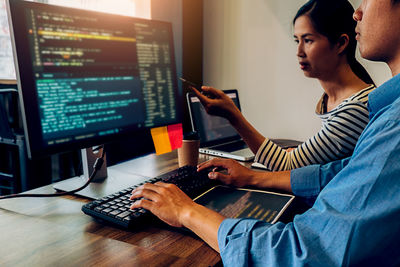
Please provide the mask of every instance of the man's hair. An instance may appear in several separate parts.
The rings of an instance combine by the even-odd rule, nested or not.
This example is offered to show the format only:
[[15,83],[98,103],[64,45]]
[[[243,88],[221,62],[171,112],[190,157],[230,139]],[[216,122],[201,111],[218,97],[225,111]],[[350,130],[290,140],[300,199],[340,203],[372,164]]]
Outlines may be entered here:
[[393,5],[399,3],[400,1],[400,0],[392,0],[392,3]]

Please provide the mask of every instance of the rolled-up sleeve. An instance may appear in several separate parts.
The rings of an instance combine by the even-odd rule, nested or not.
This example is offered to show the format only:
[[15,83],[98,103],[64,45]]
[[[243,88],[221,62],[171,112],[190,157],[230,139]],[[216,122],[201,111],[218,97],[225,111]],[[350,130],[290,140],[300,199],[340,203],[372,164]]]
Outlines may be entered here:
[[325,165],[312,165],[297,169],[291,171],[290,176],[291,187],[293,193],[296,197],[300,197],[306,199],[309,204],[312,204],[321,191],[335,176],[335,175],[347,165],[351,157],[336,161],[335,161]]
[[[309,255],[308,251],[313,248],[306,248],[305,243],[297,234],[292,223],[286,225],[279,222],[273,225],[252,219],[225,219],[220,226],[218,233],[218,242],[221,256],[224,266],[302,266]],[[320,263],[321,267],[325,263],[329,263],[322,256],[320,260],[313,257],[315,263]]]
[[253,219],[225,219],[219,227],[218,236],[218,243],[224,266],[250,266],[256,261],[264,258],[262,254],[265,254],[265,248],[262,247],[256,248],[265,241],[263,235],[254,236],[255,232],[254,231],[260,224],[265,232],[271,225],[267,223],[258,221]]
[[230,263],[240,263],[238,266],[245,266],[248,259],[249,243],[250,238],[249,237],[252,233],[255,224],[259,223],[259,221],[251,219],[225,219],[220,226],[218,232],[218,243],[221,255],[223,257],[225,265],[229,267]]

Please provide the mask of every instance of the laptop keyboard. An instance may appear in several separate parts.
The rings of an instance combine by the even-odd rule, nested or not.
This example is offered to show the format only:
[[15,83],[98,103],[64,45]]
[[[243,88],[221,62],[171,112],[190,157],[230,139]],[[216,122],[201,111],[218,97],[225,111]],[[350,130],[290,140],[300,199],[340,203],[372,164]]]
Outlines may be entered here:
[[[155,217],[148,211],[144,209],[137,209],[131,210],[130,207],[133,202],[130,198],[132,190],[143,184],[141,183],[104,197],[88,203],[82,206],[82,211],[86,214],[113,225],[119,226],[123,228],[131,229],[144,223],[150,219]],[[192,166],[185,166],[162,175],[158,176],[147,181],[149,183],[155,183],[159,181],[176,184],[182,191],[192,198],[196,197],[216,184],[216,182],[208,178],[208,169],[198,173],[197,168]]]

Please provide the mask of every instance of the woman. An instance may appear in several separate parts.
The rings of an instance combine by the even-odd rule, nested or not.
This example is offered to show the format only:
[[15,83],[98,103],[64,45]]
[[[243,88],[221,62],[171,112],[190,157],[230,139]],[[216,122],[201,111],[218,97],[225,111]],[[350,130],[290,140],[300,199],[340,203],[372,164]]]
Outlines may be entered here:
[[193,89],[209,114],[226,117],[235,128],[256,155],[255,161],[261,163],[271,170],[276,171],[289,170],[313,164],[322,164],[343,158],[351,155],[359,136],[368,122],[368,111],[367,107],[368,95],[375,87],[371,77],[355,58],[356,43],[355,34],[356,22],[351,18],[354,10],[348,1],[341,0],[333,5],[328,1],[309,1],[298,12],[293,20],[295,41],[298,45],[297,55],[300,66],[305,76],[318,79],[324,91],[315,111],[322,121],[322,127],[320,131],[293,150],[287,151],[281,148],[269,139],[261,135],[244,117],[229,98],[222,91],[209,87],[203,87],[203,94],[194,88]]

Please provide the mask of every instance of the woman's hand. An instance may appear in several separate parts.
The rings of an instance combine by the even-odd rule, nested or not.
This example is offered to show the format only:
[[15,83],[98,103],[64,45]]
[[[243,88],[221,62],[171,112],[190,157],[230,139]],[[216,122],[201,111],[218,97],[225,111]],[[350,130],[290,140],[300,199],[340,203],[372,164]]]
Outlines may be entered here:
[[[229,185],[233,185],[239,187],[245,186],[253,184],[253,180],[259,172],[255,172],[243,166],[236,161],[231,159],[215,158],[209,161],[205,162],[198,165],[198,171],[200,171],[207,168],[214,167],[214,170],[214,171],[209,173],[208,176],[210,179],[217,179],[224,183]],[[219,172],[215,170],[226,170],[226,173]]]
[[224,117],[230,121],[234,120],[237,115],[240,111],[236,106],[230,97],[226,95],[223,91],[216,89],[212,87],[203,86],[202,89],[203,93],[200,93],[195,87],[191,87],[194,92],[197,96],[204,107],[208,114],[213,115]]
[[227,119],[230,123],[240,135],[255,155],[259,148],[265,139],[265,137],[261,134],[248,122],[239,109],[234,103],[231,98],[222,91],[211,87],[203,86],[201,94],[196,88],[192,87],[191,88],[197,96],[204,107],[208,114],[220,116]]
[[186,213],[184,212],[190,212],[196,204],[184,193],[175,185],[161,182],[158,182],[154,184],[148,183],[139,187],[132,191],[132,195],[129,199],[134,200],[139,198],[143,199],[138,200],[132,204],[131,209],[140,208],[147,209],[163,221],[172,226],[177,227],[183,227],[183,219]]

